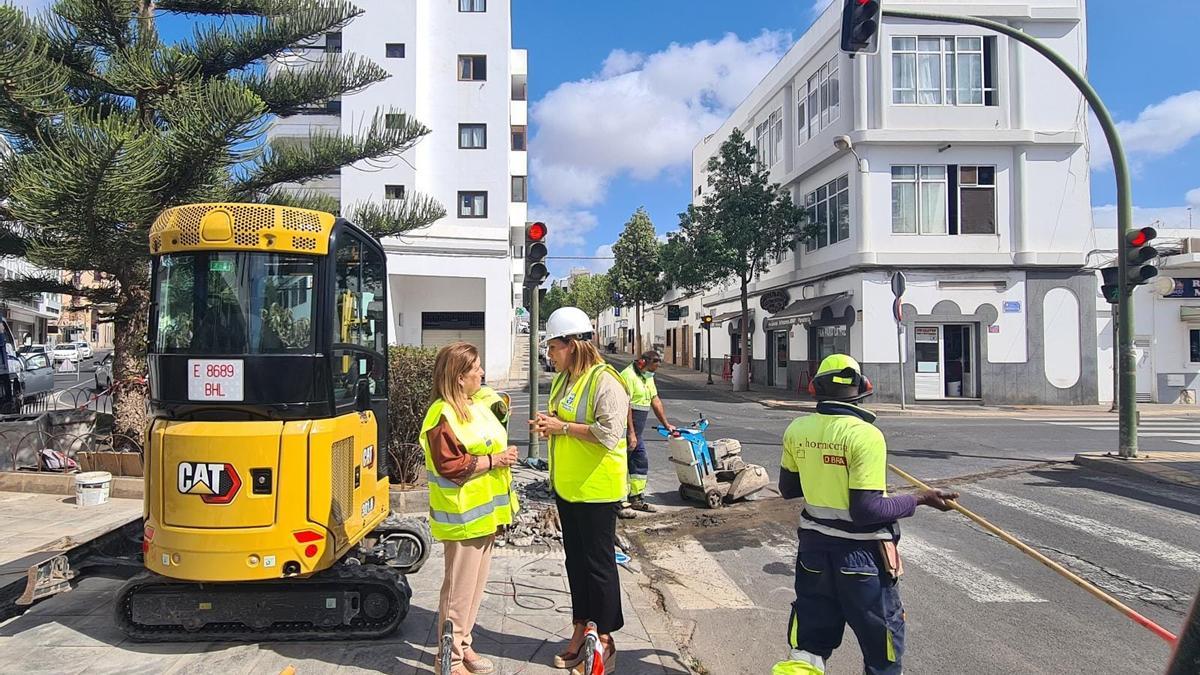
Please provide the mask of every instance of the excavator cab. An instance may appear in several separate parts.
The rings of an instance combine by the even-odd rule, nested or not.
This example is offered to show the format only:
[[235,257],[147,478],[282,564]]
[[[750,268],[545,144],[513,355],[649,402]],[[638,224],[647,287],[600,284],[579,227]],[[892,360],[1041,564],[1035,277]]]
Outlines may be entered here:
[[195,204],[165,210],[151,228],[152,290],[148,348],[151,419],[145,450],[144,573],[129,581],[118,596],[118,622],[135,640],[182,640],[363,639],[392,632],[407,613],[411,594],[405,575],[416,571],[427,557],[431,542],[425,522],[389,517],[387,311],[386,258],[380,243],[354,224],[326,213],[281,206],[250,204]]

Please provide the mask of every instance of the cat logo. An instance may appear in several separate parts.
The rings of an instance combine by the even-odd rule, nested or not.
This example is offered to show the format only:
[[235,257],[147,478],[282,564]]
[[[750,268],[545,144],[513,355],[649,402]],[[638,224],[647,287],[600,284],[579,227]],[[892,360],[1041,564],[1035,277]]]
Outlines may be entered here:
[[231,463],[203,463],[181,462],[178,467],[178,489],[180,493],[199,495],[205,504],[230,504],[240,489],[242,481]]

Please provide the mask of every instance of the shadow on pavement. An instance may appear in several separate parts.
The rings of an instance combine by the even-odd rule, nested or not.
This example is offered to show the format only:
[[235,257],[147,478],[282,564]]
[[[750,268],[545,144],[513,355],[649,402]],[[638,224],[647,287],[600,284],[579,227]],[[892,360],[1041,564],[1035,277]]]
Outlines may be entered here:
[[1069,461],[1049,460],[1045,458],[989,455],[968,453],[962,453],[955,451],[914,448],[899,449],[889,448],[887,455],[891,456],[918,459],[947,460],[957,458],[985,459],[1005,461],[1035,463],[1046,463],[1051,462],[1069,464]]
[[[1149,477],[1143,482],[1132,478],[1116,477],[1105,474],[1094,474],[1089,471],[1070,465],[1060,467],[1030,471],[1029,475],[1042,479],[1048,482],[1029,483],[1031,487],[1050,489],[1072,488],[1090,490],[1119,496],[1194,515],[1200,516],[1200,492],[1186,487],[1178,487],[1173,490],[1155,490],[1162,485]],[[1193,491],[1197,496],[1190,500],[1175,496],[1175,493]]]

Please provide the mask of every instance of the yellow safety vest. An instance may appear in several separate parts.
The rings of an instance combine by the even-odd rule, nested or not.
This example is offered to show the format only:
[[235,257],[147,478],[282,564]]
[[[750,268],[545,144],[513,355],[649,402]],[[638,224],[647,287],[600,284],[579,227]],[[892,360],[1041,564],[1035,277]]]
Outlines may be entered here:
[[511,470],[498,467],[468,480],[461,486],[438,475],[433,463],[427,433],[438,425],[443,418],[447,420],[455,436],[470,454],[480,456],[502,452],[507,448],[507,431],[489,408],[481,401],[470,400],[470,422],[461,422],[450,405],[440,398],[431,405],[424,419],[419,437],[429,478],[431,533],[438,540],[455,541],[475,538],[494,534],[499,526],[513,523],[513,515],[519,510],[518,500],[512,489]]
[[[595,503],[614,502],[625,498],[628,492],[627,475],[627,442],[623,433],[616,447],[611,450],[597,442],[581,440],[564,434],[552,434],[549,441],[550,480],[554,492],[565,501]],[[591,425],[596,422],[595,409],[598,379],[608,374],[622,381],[618,373],[605,362],[594,366],[587,371],[562,394],[555,405],[556,397],[564,388],[568,375],[564,372],[556,375],[551,385],[550,398],[554,412],[561,421]]]
[[650,411],[652,401],[658,395],[653,373],[643,373],[639,375],[633,363],[620,372],[621,379],[630,395],[630,407],[635,410],[644,411]]
[[[888,540],[894,538],[888,523],[864,527],[855,525],[850,514],[850,490],[882,490],[886,495],[886,445],[882,432],[872,424],[851,414],[824,414],[819,413],[795,419],[784,432],[782,468],[799,474],[805,502],[799,527],[835,537],[856,540]],[[840,403],[834,405],[852,407],[848,404]]]
[[480,388],[472,398],[486,407],[495,415],[506,428],[509,420],[510,411],[504,399],[500,394],[490,387],[485,385]]

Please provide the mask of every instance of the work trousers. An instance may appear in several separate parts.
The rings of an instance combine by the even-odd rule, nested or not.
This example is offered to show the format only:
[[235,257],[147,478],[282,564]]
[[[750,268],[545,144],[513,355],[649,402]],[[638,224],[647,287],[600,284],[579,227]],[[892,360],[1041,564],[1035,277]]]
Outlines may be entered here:
[[465,650],[472,646],[472,632],[475,625],[490,570],[495,534],[482,537],[458,541],[444,541],[445,569],[440,595],[438,628],[439,634],[446,618],[453,623],[454,631],[453,636],[452,667],[462,663]]
[[572,618],[575,623],[594,622],[600,634],[610,633],[623,628],[622,599],[615,554],[616,521],[619,502],[601,503],[574,503],[556,497],[562,530],[568,580],[572,601]]
[[636,447],[628,449],[627,458],[627,464],[629,479],[629,489],[630,497],[641,496],[645,493],[647,484],[649,465],[644,439],[644,432],[650,411],[632,410],[634,431],[637,438]]
[[898,675],[902,673],[901,659],[904,647],[904,615],[896,580],[884,572],[875,541],[844,551],[798,551],[795,581],[796,596],[789,623],[789,642],[791,647],[828,659],[841,642],[847,622],[858,639],[868,675]]

